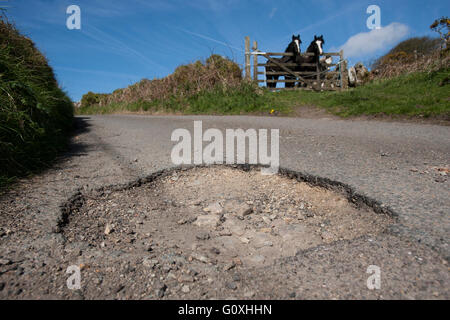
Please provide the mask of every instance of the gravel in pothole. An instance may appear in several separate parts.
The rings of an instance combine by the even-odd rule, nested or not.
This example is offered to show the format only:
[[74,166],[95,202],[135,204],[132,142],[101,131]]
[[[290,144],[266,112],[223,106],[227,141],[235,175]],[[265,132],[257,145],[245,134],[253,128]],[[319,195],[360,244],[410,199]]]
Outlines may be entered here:
[[[165,295],[166,282],[172,280],[179,285],[178,292],[187,294],[190,289],[188,284],[198,280],[199,272],[208,281],[208,268],[224,271],[240,268],[266,266],[283,257],[294,256],[298,251],[341,240],[349,240],[365,235],[375,235],[381,232],[393,221],[386,215],[378,214],[367,208],[358,208],[339,193],[282,176],[267,176],[256,170],[245,171],[227,167],[211,167],[177,171],[142,186],[121,191],[109,191],[87,196],[84,206],[78,211],[72,212],[63,232],[67,240],[66,251],[74,253],[80,263],[90,263],[100,269],[101,265],[111,263],[115,259],[120,262],[118,269],[123,273],[144,272],[148,269],[151,277],[166,281],[154,294],[157,299]],[[89,256],[80,258],[82,250],[90,252]]]

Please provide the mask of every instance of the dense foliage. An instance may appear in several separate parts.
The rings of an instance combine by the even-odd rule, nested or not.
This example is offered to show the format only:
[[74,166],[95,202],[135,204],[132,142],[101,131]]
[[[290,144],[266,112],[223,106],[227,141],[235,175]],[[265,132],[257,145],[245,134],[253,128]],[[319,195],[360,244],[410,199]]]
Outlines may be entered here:
[[12,24],[4,17],[0,16],[0,162],[0,186],[16,176],[23,175],[45,166],[57,153],[64,145],[72,125],[73,113],[73,104],[64,92],[59,88],[53,72],[46,59],[39,51],[30,39],[20,34]]

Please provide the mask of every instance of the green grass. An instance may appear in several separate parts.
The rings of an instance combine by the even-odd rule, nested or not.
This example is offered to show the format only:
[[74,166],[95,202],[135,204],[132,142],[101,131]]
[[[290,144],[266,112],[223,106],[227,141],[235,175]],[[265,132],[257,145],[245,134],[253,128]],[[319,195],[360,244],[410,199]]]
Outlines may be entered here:
[[318,106],[326,109],[330,112],[343,117],[367,115],[389,115],[393,116],[398,115],[431,117],[432,116],[450,116],[450,85],[439,86],[441,82],[450,75],[450,70],[446,69],[430,73],[415,73],[398,77],[393,79],[376,81],[360,87],[343,92],[284,92],[278,93],[278,98],[281,104]]
[[375,81],[366,85],[343,92],[284,91],[272,93],[262,88],[258,89],[251,85],[243,83],[241,87],[225,90],[218,88],[208,91],[203,91],[188,98],[173,97],[164,101],[143,102],[114,104],[103,107],[94,106],[78,109],[78,114],[84,114],[134,112],[159,112],[189,114],[211,114],[228,115],[269,113],[273,109],[283,115],[290,115],[295,108],[303,106],[315,106],[326,109],[330,113],[344,117],[367,115],[385,115],[394,116],[399,115],[428,117],[437,116],[450,117],[450,85],[440,86],[441,81],[450,76],[450,70],[446,69],[430,73],[416,73],[405,75],[392,79]]
[[72,103],[65,93],[59,88],[52,71],[45,58],[36,48],[31,40],[23,36],[10,24],[0,18],[0,163],[0,189],[13,182],[16,177],[24,176],[46,167],[64,147],[72,125],[73,113],[73,107]]
[[249,84],[244,83],[239,87],[225,89],[218,87],[212,90],[205,90],[189,97],[180,97],[174,96],[165,100],[156,100],[149,102],[145,101],[130,103],[117,103],[108,105],[103,107],[97,106],[93,106],[83,107],[77,110],[77,114],[101,114],[131,112],[150,112],[155,113],[159,112],[166,113],[197,114],[235,115],[244,114],[248,114],[269,113],[272,109],[277,108],[277,111],[288,114],[291,110],[288,104],[282,106],[278,106],[277,97],[266,90],[261,89]]

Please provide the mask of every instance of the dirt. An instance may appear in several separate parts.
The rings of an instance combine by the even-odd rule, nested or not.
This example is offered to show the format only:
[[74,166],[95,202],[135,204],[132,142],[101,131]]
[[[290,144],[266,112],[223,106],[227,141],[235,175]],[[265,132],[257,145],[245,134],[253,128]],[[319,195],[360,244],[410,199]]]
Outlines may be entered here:
[[382,114],[368,115],[350,116],[344,118],[333,114],[329,112],[324,108],[313,106],[298,106],[293,108],[293,113],[288,115],[289,117],[293,117],[309,119],[322,119],[324,118],[336,120],[359,121],[378,121],[391,122],[410,123],[432,125],[450,126],[450,119],[448,115],[433,115],[426,117],[418,115],[414,116],[404,115],[390,115]]
[[[94,116],[78,118],[80,129],[68,154],[46,171],[17,183],[10,191],[0,197],[0,299],[369,299],[450,299],[450,282],[448,244],[448,143],[448,127],[363,121],[341,121],[272,117],[189,117]],[[227,181],[220,172],[203,177],[204,167],[190,171],[174,169],[170,159],[172,144],[168,143],[171,133],[178,128],[191,128],[193,119],[205,120],[205,126],[219,128],[281,128],[280,177],[252,176],[248,166],[235,167]],[[349,208],[356,210],[354,234],[343,224],[344,232],[340,232],[332,214],[319,210],[320,201],[306,198],[312,191],[299,195],[295,190],[300,184],[347,201]],[[67,286],[68,268],[75,265],[81,268],[81,290],[73,290]],[[372,291],[367,285],[369,266],[378,266],[381,271],[381,289]],[[205,182],[204,189],[188,187],[194,179]],[[279,247],[278,259],[262,252]],[[258,188],[267,183],[268,191],[258,194]],[[230,222],[240,223],[228,232]],[[294,238],[281,241],[283,234]],[[240,240],[235,251],[233,239]],[[273,212],[264,212],[267,203]],[[249,235],[239,236],[243,228]],[[180,196],[170,197],[178,189]],[[206,227],[212,221],[218,227]],[[241,250],[245,245],[251,254]],[[261,231],[266,236],[256,237]]]
[[[221,274],[237,268],[244,273],[246,269],[270,266],[279,258],[294,256],[303,250],[338,241],[355,239],[364,235],[374,236],[384,231],[394,220],[385,214],[378,214],[367,208],[359,208],[342,194],[282,176],[266,176],[256,169],[245,171],[233,168],[211,167],[178,171],[139,187],[116,191],[103,191],[87,196],[83,205],[69,214],[67,224],[61,229],[66,241],[65,249],[71,256],[73,263],[84,268],[84,277],[95,279],[87,283],[102,283],[103,290],[102,297],[115,294],[114,289],[116,285],[133,288],[131,298],[154,297],[181,298],[193,290],[203,296],[214,296],[218,287],[209,285]],[[154,281],[161,282],[155,291],[149,293],[147,284],[154,288]],[[94,288],[85,290],[85,294],[92,298],[96,293]],[[224,283],[225,289],[232,284]]]
[[[270,117],[283,117],[309,119],[327,119],[336,120],[359,121],[374,121],[393,122],[406,123],[430,125],[450,126],[450,119],[448,115],[432,115],[427,117],[418,115],[414,116],[404,115],[390,115],[382,114],[368,115],[350,116],[344,118],[329,112],[324,108],[313,106],[295,106],[290,114],[281,114],[278,112],[271,114],[268,112],[260,112],[250,113],[248,115]],[[132,115],[143,115],[166,116],[182,115],[184,113],[177,112],[155,111],[157,112],[143,111],[138,112],[124,111],[120,111],[113,114]]]
[[428,117],[423,116],[419,115],[415,116],[403,115],[395,115],[377,114],[375,115],[367,115],[355,116],[347,118],[348,120],[357,121],[381,121],[388,122],[411,123],[416,124],[431,125],[450,126],[450,119],[449,115],[432,115]]
[[325,109],[320,107],[314,106],[296,106],[294,107],[293,108],[293,112],[288,116],[291,117],[295,117],[309,119],[321,119],[325,118],[339,120],[340,120],[344,119],[340,117],[329,112]]

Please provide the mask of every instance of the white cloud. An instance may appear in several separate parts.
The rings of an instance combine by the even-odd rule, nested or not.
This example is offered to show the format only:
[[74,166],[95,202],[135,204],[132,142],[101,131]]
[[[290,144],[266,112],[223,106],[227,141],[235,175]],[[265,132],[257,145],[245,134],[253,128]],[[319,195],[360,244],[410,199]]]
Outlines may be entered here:
[[387,26],[380,29],[375,29],[369,32],[360,33],[350,37],[344,45],[339,48],[344,50],[345,56],[350,58],[354,57],[366,57],[381,50],[385,50],[392,46],[409,34],[409,27],[403,24],[394,22]]
[[275,15],[278,9],[279,8],[274,7],[271,11],[269,15],[269,19],[272,19]]

